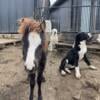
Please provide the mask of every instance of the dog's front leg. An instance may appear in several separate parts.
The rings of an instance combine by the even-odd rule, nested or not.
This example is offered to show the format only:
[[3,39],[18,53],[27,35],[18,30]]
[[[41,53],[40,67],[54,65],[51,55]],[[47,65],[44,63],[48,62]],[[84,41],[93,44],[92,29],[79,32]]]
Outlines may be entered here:
[[79,65],[78,59],[76,57],[75,61],[74,66],[75,64],[75,75],[78,80],[79,78],[80,80],[81,76]]
[[87,57],[87,55],[85,54],[83,59],[84,59],[85,62],[89,67],[90,68],[94,70],[97,69],[95,66],[93,66]]
[[79,66],[75,66],[75,75],[77,79],[80,79],[81,77],[80,70]]

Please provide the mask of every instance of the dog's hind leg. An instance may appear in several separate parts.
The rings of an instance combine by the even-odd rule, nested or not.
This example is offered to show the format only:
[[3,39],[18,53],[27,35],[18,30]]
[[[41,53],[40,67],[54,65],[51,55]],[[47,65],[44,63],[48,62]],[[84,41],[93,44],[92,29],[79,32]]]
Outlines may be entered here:
[[65,57],[61,62],[59,69],[59,70],[61,74],[61,75],[65,76],[67,71],[67,73],[70,73],[72,72],[66,67],[65,68],[66,63],[68,63]]
[[87,55],[85,54],[83,59],[84,59],[85,62],[89,67],[90,68],[94,70],[97,69],[95,66],[91,65],[91,64],[88,58],[87,59]]
[[71,74],[70,68],[68,67],[68,59],[66,59],[66,64],[67,66],[65,66],[65,71],[70,74]]
[[60,72],[63,77],[64,75],[65,77],[66,73],[64,69],[66,62],[65,57],[61,62],[59,69]]
[[70,69],[66,67],[65,70],[67,73],[71,74],[71,70]]

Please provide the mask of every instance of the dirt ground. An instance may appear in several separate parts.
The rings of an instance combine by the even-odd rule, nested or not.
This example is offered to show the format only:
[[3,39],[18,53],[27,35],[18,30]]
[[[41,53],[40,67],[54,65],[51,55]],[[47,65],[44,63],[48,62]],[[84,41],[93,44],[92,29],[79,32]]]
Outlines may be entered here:
[[[80,80],[77,80],[74,75],[74,70],[71,75],[68,74],[64,77],[61,76],[58,71],[58,67],[62,58],[64,54],[65,53],[57,52],[56,51],[52,53],[48,53],[47,65],[46,66],[45,72],[46,82],[42,84],[43,98],[43,100],[100,100],[100,57],[95,55],[89,55],[91,62],[99,69],[97,70],[90,70],[87,65],[83,62],[80,63],[81,71],[82,76]],[[17,47],[11,46],[9,47],[4,49],[0,51],[0,100],[28,100],[29,92],[29,85],[30,84],[26,83],[26,78],[27,74],[24,69],[23,65],[22,54],[22,50],[21,46],[15,46]],[[35,92],[34,97],[35,95],[35,100],[37,100],[37,88],[35,88]]]

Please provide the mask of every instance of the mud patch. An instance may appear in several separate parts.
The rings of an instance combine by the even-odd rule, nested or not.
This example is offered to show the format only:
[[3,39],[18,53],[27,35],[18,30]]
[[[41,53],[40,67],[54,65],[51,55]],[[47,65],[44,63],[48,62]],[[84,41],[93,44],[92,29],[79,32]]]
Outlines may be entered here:
[[[58,70],[60,62],[65,53],[61,52],[55,52],[57,51],[48,53],[47,62],[46,68],[44,73],[46,78],[46,82],[42,84],[43,98],[43,100],[100,100],[100,57],[95,55],[89,55],[89,57],[91,61],[98,69],[94,71],[95,70],[90,70],[87,65],[83,62],[80,63],[80,65],[82,77],[80,80],[77,80],[74,75],[74,71],[73,70],[71,75],[67,74],[64,78],[60,75]],[[21,46],[15,47],[11,46],[2,50],[0,53],[0,100],[28,100],[29,92],[29,85],[27,81],[26,83],[27,75],[27,74],[24,69],[22,57],[22,48]],[[35,96],[35,100],[37,100],[37,87],[36,85],[34,94]]]

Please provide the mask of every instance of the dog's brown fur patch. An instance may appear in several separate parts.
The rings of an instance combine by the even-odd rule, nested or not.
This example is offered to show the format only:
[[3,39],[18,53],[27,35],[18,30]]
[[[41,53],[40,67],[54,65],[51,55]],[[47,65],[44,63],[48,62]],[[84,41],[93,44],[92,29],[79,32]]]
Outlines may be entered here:
[[41,24],[42,22],[34,20],[30,18],[22,18],[18,20],[19,28],[18,29],[18,33],[20,33],[24,34],[25,32],[26,27],[28,26],[29,27],[29,31],[32,32],[32,31],[35,32],[39,33],[40,32],[44,30],[42,29]]
[[29,32],[27,34],[30,32],[32,32],[35,33],[33,32],[39,33],[43,32],[44,36],[45,37],[43,41],[44,41],[43,47],[45,52],[47,52],[48,48],[48,42],[46,38],[48,37],[46,37],[45,28],[45,21],[39,21],[29,18],[24,17],[24,18],[19,19],[18,21],[19,27],[17,32],[23,34],[23,35],[26,34],[25,30],[27,26],[29,28]]

